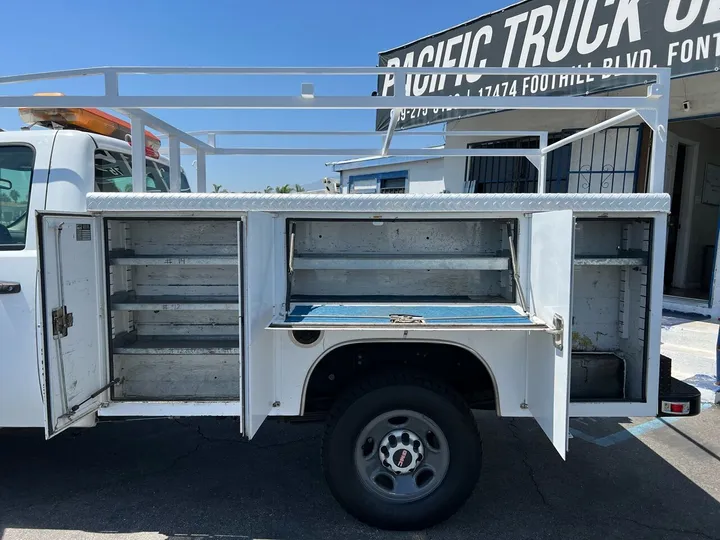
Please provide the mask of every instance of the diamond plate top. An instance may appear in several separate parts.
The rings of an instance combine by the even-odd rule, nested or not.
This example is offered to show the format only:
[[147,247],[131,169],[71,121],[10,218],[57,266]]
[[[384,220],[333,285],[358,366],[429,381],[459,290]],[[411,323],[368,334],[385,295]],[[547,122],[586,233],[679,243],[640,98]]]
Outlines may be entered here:
[[624,212],[633,213],[670,211],[670,196],[665,194],[471,194],[232,194],[199,193],[189,194],[162,193],[92,193],[87,195],[87,210],[95,212],[135,212],[139,211],[168,212],[200,212],[207,211],[240,212],[253,211],[276,212],[375,212],[395,213],[460,212],[474,213],[497,212],[532,212],[570,209],[579,212]]

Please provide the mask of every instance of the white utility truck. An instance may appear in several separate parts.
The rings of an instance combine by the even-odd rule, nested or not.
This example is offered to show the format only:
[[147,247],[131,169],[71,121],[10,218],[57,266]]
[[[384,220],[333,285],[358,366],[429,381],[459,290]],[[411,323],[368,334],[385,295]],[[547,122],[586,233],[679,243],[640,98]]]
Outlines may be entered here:
[[[130,142],[69,130],[30,130],[0,134],[0,199],[0,426],[44,426],[48,438],[72,426],[88,427],[107,417],[235,416],[245,437],[252,438],[267,416],[307,416],[327,420],[321,464],[332,493],[346,509],[361,520],[384,528],[409,529],[433,525],[455,512],[473,490],[481,468],[481,443],[472,409],[490,409],[505,417],[534,417],[563,458],[568,447],[569,417],[612,417],[698,414],[698,391],[670,377],[668,360],[660,357],[663,268],[669,195],[662,193],[670,82],[668,69],[378,68],[103,68],[0,78],[0,85],[78,76],[104,76],[105,93],[96,96],[0,95],[0,107],[16,107],[56,128],[58,117],[85,107],[112,109],[130,117]],[[384,136],[382,155],[525,156],[539,169],[538,194],[355,195],[178,193],[188,188],[179,164],[182,152],[196,154],[199,191],[204,191],[207,155],[372,155],[373,149],[221,147],[183,132],[141,108],[391,109],[395,119],[407,108],[520,109],[597,109],[623,112],[549,146],[547,132],[478,132],[478,136],[535,135],[537,149],[392,149],[395,121]],[[119,76],[143,74],[155,75],[236,76],[373,76],[390,73],[396,78],[494,75],[511,76],[601,75],[642,77],[648,92],[631,96],[318,96],[307,82],[298,96],[136,96],[118,92]],[[633,118],[647,122],[654,134],[646,194],[544,194],[546,155],[555,148]],[[146,156],[146,126],[169,136],[169,167]]]

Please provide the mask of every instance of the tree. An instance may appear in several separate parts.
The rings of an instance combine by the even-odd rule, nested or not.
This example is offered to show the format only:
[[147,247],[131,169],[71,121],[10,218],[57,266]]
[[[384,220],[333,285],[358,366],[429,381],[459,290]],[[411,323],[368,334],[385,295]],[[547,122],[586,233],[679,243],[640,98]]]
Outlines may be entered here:
[[213,193],[228,193],[228,190],[223,188],[222,185],[218,184],[213,184]]
[[306,191],[304,187],[303,186],[299,184],[295,184],[294,190],[298,193],[304,192]]
[[276,187],[275,190],[276,193],[284,193],[282,194],[291,193],[292,189],[289,184],[286,184],[280,187]]
[[15,204],[18,200],[20,196],[20,195],[17,190],[13,189],[12,191],[11,189],[9,196]]
[[274,191],[273,187],[269,186],[267,186],[264,190],[265,193],[272,193]]

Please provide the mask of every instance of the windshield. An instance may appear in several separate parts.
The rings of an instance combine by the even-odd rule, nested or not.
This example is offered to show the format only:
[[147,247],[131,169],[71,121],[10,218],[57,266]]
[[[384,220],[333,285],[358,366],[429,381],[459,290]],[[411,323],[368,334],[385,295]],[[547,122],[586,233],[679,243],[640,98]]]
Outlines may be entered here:
[[[98,150],[95,155],[95,180],[96,190],[100,192],[132,192],[131,156],[123,153],[104,150]],[[147,159],[146,164],[146,192],[170,192],[170,179],[169,166]],[[190,188],[185,174],[181,170],[181,192],[190,192]]]

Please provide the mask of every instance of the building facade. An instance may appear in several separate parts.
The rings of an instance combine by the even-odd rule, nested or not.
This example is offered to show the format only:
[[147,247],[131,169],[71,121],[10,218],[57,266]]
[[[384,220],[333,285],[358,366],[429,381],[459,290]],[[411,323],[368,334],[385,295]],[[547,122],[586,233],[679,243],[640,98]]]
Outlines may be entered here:
[[[521,67],[530,66],[627,67],[667,66],[672,69],[671,102],[665,189],[672,199],[666,246],[665,309],[720,318],[720,257],[717,250],[720,214],[720,71],[720,3],[716,0],[643,0],[599,3],[591,0],[527,0],[380,54],[379,66],[488,66]],[[537,191],[538,171],[525,157],[447,157],[436,160],[392,158],[362,158],[333,164],[340,173],[343,193],[500,193]],[[545,190],[551,193],[631,193],[645,191],[652,140],[652,131],[637,118],[553,151],[548,157]],[[413,75],[402,84],[389,75],[379,77],[377,91],[381,96],[400,91],[416,96],[442,94],[498,96],[597,93],[632,95],[638,91],[636,79],[608,74],[601,76],[500,77]],[[396,126],[399,130],[445,122],[445,131],[470,132],[514,129],[549,132],[550,142],[614,116],[614,111],[498,111],[479,114],[475,111],[422,109],[402,112]],[[446,148],[538,148],[538,138],[487,139],[478,137],[446,136]],[[390,111],[382,110],[377,113],[376,130],[388,128]]]
[[445,193],[444,168],[443,158],[429,159],[425,158],[379,157],[377,158],[362,158],[330,163],[334,171],[340,173],[340,189],[342,193]]

